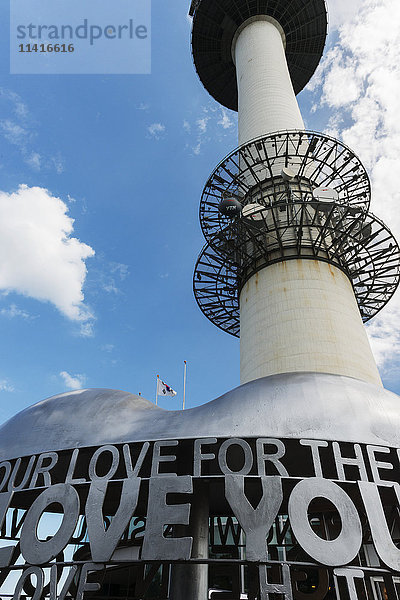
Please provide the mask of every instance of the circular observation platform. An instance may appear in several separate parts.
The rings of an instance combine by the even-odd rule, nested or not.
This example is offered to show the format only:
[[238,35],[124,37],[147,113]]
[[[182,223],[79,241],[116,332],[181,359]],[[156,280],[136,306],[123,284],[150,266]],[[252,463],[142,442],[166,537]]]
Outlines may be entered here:
[[231,110],[238,110],[238,102],[236,72],[231,53],[232,42],[237,29],[247,20],[258,15],[267,15],[278,21],[284,31],[286,40],[286,57],[293,86],[296,94],[304,88],[314,73],[322,56],[327,33],[327,12],[325,0],[251,0],[193,0],[189,14],[193,15],[192,48],[194,64],[199,77],[204,86],[214,99]]
[[388,228],[375,216],[362,210],[355,211],[352,207],[333,203],[298,201],[279,202],[272,206],[257,208],[255,212],[238,218],[215,236],[211,244],[206,244],[199,257],[195,267],[193,288],[196,300],[201,310],[209,320],[221,329],[237,337],[240,331],[239,297],[242,287],[255,273],[272,264],[293,259],[319,260],[330,263],[344,272],[350,279],[362,319],[366,322],[380,311],[390,299],[398,287],[400,276],[400,248]]
[[[318,187],[325,187],[333,189],[337,195],[338,204],[348,206],[356,213],[362,210],[367,211],[370,205],[371,193],[370,181],[367,173],[361,162],[351,149],[341,142],[329,136],[310,131],[282,131],[255,139],[236,149],[221,161],[210,176],[204,188],[200,203],[199,215],[201,227],[206,240],[211,244],[217,233],[224,230],[231,222],[230,218],[221,214],[218,208],[223,197],[237,198],[243,205],[255,202],[264,206],[269,206],[281,201],[285,203],[289,191],[293,199],[300,201],[313,201],[312,190]],[[288,191],[288,186],[283,185],[281,170],[289,167],[295,174],[295,179]]]

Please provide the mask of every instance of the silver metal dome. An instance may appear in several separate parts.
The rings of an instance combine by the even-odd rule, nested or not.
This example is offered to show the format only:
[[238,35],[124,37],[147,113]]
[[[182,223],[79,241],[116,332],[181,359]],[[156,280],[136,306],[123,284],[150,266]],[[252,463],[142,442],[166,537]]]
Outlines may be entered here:
[[289,373],[262,378],[243,385],[204,405],[184,411],[167,411],[136,395],[121,391],[105,389],[87,389],[61,394],[35,404],[13,417],[0,428],[0,460],[77,447],[83,447],[150,440],[196,438],[212,436],[217,437],[250,437],[303,438],[344,441],[400,447],[400,398],[395,394],[380,387],[347,377],[320,373]]

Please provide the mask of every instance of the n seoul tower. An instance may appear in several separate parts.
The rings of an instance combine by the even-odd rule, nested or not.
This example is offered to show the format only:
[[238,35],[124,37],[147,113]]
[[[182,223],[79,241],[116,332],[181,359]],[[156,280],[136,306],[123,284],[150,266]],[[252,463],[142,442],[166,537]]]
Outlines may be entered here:
[[[219,103],[239,112],[239,146],[220,162],[206,181],[200,205],[200,220],[206,243],[195,266],[194,291],[201,310],[219,328],[241,339],[241,386],[197,407],[182,411],[165,410],[142,397],[124,391],[95,388],[60,394],[28,407],[0,427],[0,590],[3,597],[84,600],[87,591],[92,599],[231,600],[400,600],[400,397],[383,388],[363,325],[389,301],[400,281],[400,249],[387,227],[369,211],[371,191],[368,175],[354,152],[333,137],[306,130],[295,98],[314,73],[323,52],[328,17],[324,0],[197,0],[191,5],[193,59],[202,84]],[[45,513],[60,515],[58,530],[53,519],[44,540],[39,532]]]
[[399,280],[399,249],[386,226],[369,212],[370,186],[368,175],[354,152],[339,141],[319,133],[306,131],[296,98],[314,73],[323,52],[327,28],[327,14],[325,0],[194,0],[189,13],[193,16],[192,44],[194,63],[200,79],[210,94],[225,107],[238,111],[239,146],[218,165],[206,183],[200,203],[200,223],[207,242],[196,264],[194,279],[195,297],[203,313],[222,330],[240,338],[240,375],[242,384],[267,376],[292,372],[326,373],[350,377],[381,386],[381,381],[363,324],[383,307],[395,291]]

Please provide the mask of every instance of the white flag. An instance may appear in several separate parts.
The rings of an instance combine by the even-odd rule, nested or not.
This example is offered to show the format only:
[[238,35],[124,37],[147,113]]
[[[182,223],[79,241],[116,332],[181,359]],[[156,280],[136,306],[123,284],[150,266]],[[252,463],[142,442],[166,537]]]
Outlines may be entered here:
[[172,389],[172,388],[159,378],[157,380],[157,395],[164,396],[174,396],[178,393]]

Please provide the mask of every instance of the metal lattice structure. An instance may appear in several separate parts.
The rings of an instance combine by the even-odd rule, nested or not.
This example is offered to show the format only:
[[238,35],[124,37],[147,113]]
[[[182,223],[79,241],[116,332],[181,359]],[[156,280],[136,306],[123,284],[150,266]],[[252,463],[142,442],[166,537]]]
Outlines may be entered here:
[[311,131],[287,131],[279,132],[254,140],[236,149],[223,159],[210,176],[204,188],[200,204],[199,216],[203,234],[208,242],[230,223],[230,219],[219,212],[218,206],[223,194],[228,194],[239,199],[243,204],[255,202],[268,206],[280,201],[286,202],[287,190],[282,184],[280,174],[282,167],[293,167],[297,173],[298,188],[292,191],[298,201],[310,200],[312,188],[323,186],[333,188],[338,194],[338,203],[368,210],[370,203],[371,191],[369,178],[360,160],[347,146],[331,137]]
[[[274,263],[301,258],[327,262],[341,269],[350,279],[363,321],[368,321],[387,303],[398,287],[400,275],[400,251],[396,241],[387,227],[376,217],[368,212],[370,197],[370,185],[368,175],[359,160],[349,148],[332,138],[312,132],[280,132],[251,142],[234,151],[218,165],[205,186],[200,207],[200,222],[207,241],[196,264],[194,280],[194,293],[200,308],[207,318],[221,329],[235,336],[239,336],[240,325],[239,310],[239,296],[244,284],[258,271]],[[239,216],[232,218],[221,215],[218,209],[219,202],[228,195],[239,200],[243,208]],[[314,191],[322,186],[328,186],[335,194],[335,201],[319,200]],[[291,167],[296,174],[290,182],[281,176],[282,167]]]

